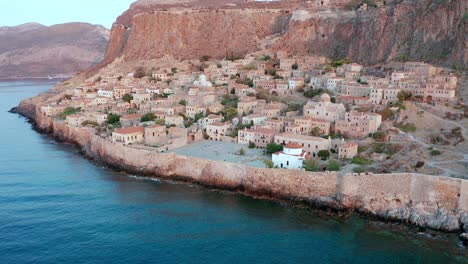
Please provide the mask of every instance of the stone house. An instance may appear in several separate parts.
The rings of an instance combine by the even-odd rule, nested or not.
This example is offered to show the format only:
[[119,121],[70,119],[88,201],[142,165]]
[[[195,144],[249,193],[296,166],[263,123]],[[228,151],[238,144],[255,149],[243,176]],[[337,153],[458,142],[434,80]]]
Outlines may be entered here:
[[166,127],[158,124],[155,124],[150,126],[145,127],[144,131],[145,133],[144,137],[146,146],[147,145],[154,145],[161,144],[167,141],[166,136],[167,135],[166,131]]
[[206,129],[207,127],[207,125],[219,122],[222,122],[224,118],[223,117],[222,115],[217,115],[211,114],[206,117],[202,118],[198,120],[198,124],[201,129]]
[[338,147],[338,157],[341,159],[351,159],[355,157],[358,153],[358,144],[354,142],[350,142],[342,144]]
[[325,93],[320,97],[320,101],[318,102],[309,101],[304,107],[303,111],[305,116],[310,116],[316,119],[326,120],[331,122],[335,122],[337,120],[343,119],[346,111],[345,105],[336,103],[331,103],[331,99],[329,95]]
[[257,101],[255,98],[251,97],[246,97],[246,98],[238,102],[238,108],[237,106],[238,114],[240,115],[244,114],[248,114],[256,109],[257,105]]
[[73,114],[66,116],[66,118],[65,123],[69,125],[70,126],[79,127],[83,125],[81,124],[87,120],[87,117],[82,114]]
[[140,126],[135,126],[137,127],[128,127],[115,130],[112,134],[112,141],[115,143],[132,144],[136,144],[143,143],[144,141],[145,128]]
[[131,114],[129,115],[122,116],[120,119],[120,122],[123,127],[128,127],[137,126],[140,124],[141,118],[144,116],[140,114]]
[[206,132],[210,140],[222,141],[225,136],[229,136],[231,134],[232,130],[232,126],[231,122],[214,122],[216,123],[208,124],[206,128]]
[[254,127],[250,129],[244,128],[244,130],[239,130],[238,133],[238,143],[246,145],[250,143],[254,143],[255,144],[257,148],[266,148],[266,146],[274,141],[274,136],[276,133],[275,131],[264,127]]

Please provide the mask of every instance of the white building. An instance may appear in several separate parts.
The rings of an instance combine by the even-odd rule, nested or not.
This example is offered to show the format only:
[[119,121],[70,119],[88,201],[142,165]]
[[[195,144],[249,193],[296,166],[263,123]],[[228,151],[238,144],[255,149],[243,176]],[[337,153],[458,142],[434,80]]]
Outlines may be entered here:
[[99,89],[97,95],[100,96],[109,98],[113,98],[114,94],[113,91],[109,90],[105,90]]
[[289,143],[284,147],[283,151],[277,152],[272,155],[272,159],[274,166],[279,168],[294,169],[302,169],[303,165],[303,161],[309,158],[311,156],[307,152],[303,150],[301,145],[297,143]]

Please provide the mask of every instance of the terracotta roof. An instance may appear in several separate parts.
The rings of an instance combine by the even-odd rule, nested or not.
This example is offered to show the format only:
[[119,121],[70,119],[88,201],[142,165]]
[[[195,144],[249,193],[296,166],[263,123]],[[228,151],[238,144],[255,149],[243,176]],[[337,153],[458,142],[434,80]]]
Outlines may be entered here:
[[121,119],[139,119],[144,115],[138,114],[129,114],[131,115],[126,115],[121,117]]
[[144,127],[138,126],[134,127],[128,127],[116,130],[115,133],[122,134],[127,134],[140,133],[144,133]]
[[292,149],[301,149],[302,147],[303,146],[299,144],[294,142],[292,142],[288,143],[285,147],[285,148]]

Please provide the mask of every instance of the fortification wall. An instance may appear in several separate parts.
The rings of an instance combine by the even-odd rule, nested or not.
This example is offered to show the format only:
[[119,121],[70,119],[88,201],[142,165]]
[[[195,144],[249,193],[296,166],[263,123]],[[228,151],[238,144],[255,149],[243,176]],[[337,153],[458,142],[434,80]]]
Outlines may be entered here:
[[159,153],[148,150],[137,149],[117,143],[113,143],[95,134],[94,129],[71,127],[47,117],[36,115],[37,124],[40,129],[48,131],[54,136],[80,145],[87,155],[100,160],[112,166],[151,177],[157,177],[189,181],[213,187],[239,191],[252,195],[258,195],[280,199],[309,202],[317,206],[325,206],[340,210],[354,210],[385,219],[402,221],[438,230],[453,231],[468,227],[468,180],[409,173],[381,174],[347,174],[343,175],[333,172],[311,172],[248,167],[244,165],[177,155],[173,153]]

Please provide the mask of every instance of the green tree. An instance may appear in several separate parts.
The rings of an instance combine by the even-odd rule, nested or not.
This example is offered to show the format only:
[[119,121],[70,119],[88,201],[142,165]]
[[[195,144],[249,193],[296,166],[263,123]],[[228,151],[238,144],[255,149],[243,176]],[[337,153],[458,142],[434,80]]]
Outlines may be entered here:
[[251,149],[257,148],[256,147],[255,143],[251,142],[249,142],[248,148]]
[[320,150],[317,155],[323,160],[327,160],[330,156],[330,151],[326,150]]
[[293,71],[294,70],[297,70],[298,68],[298,64],[296,63],[295,62],[292,66]]
[[131,100],[133,100],[133,96],[132,95],[127,93],[128,94],[124,94],[122,98],[123,101],[125,102],[130,103]]
[[238,114],[237,109],[233,107],[229,107],[225,109],[223,114],[224,118],[225,121],[229,121],[236,117]]
[[156,117],[153,113],[150,113],[143,115],[140,121],[143,122],[153,121],[157,118]]
[[272,154],[283,150],[283,146],[281,144],[271,143],[269,144],[267,144],[266,152],[269,154]]
[[268,55],[266,55],[262,57],[261,60],[266,61],[268,61],[272,58]]
[[316,160],[312,159],[308,159],[303,162],[303,168],[307,171],[311,171],[315,172],[320,171],[320,166]]
[[398,100],[400,103],[406,101],[410,100],[412,97],[412,93],[408,91],[402,90],[398,92],[397,96]]
[[336,160],[329,160],[328,164],[327,165],[327,170],[330,171],[339,171],[341,167],[339,162]]
[[187,105],[187,101],[183,99],[179,101],[179,104],[182,105],[186,106]]
[[235,92],[235,88],[232,88],[230,92],[230,94],[235,95],[236,91]]
[[120,115],[110,113],[109,115],[108,113],[107,119],[107,123],[110,124],[114,124],[120,121]]
[[321,132],[319,127],[314,127],[311,133],[312,136],[316,136],[316,137],[321,135]]

